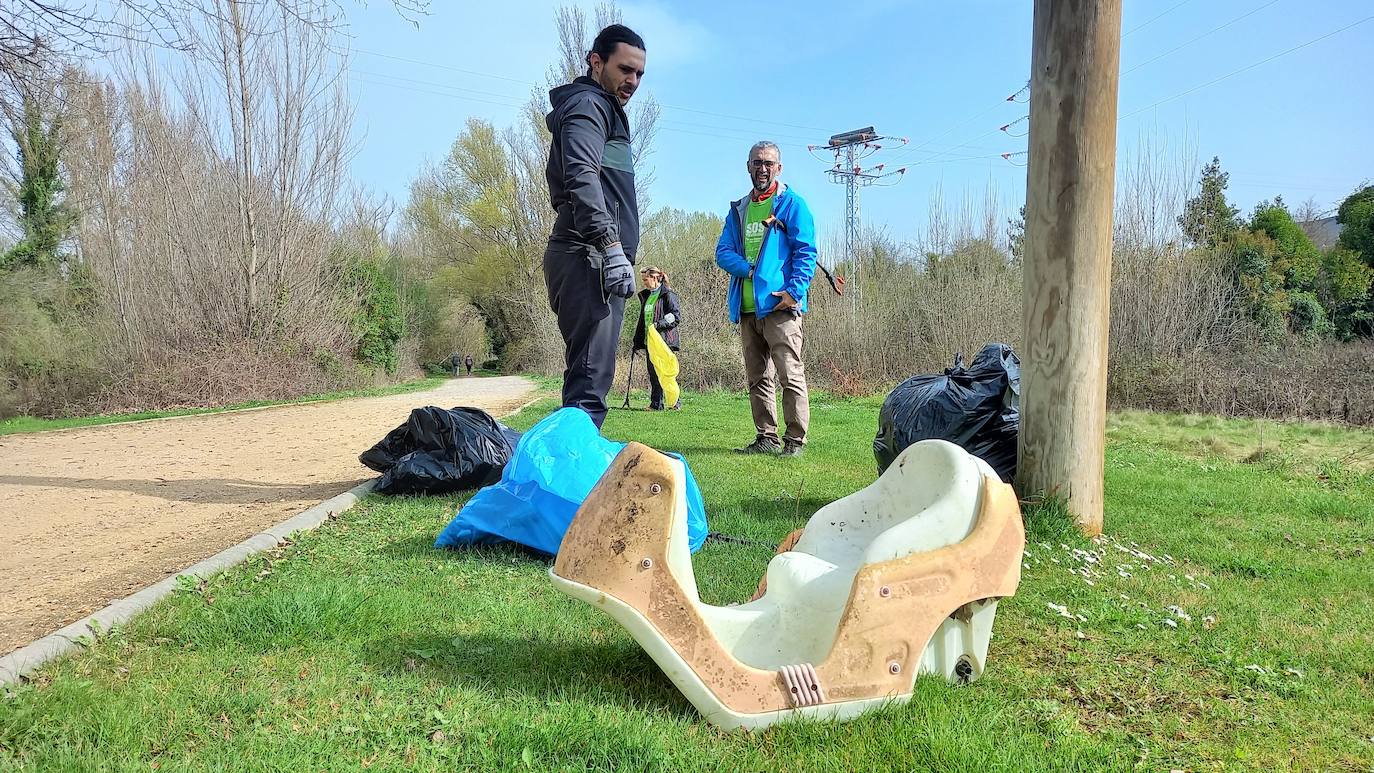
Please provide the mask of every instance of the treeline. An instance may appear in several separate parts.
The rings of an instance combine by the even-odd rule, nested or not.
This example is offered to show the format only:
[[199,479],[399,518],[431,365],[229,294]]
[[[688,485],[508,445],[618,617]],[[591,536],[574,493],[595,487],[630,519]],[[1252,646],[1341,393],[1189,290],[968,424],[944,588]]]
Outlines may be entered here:
[[[1110,399],[1115,406],[1262,416],[1324,418],[1373,424],[1374,297],[1372,186],[1362,186],[1339,206],[1340,242],[1319,250],[1299,224],[1316,210],[1310,201],[1299,219],[1280,198],[1263,203],[1245,218],[1226,199],[1227,178],[1216,159],[1202,168],[1147,147],[1122,163],[1114,235],[1110,346]],[[843,299],[819,280],[813,284],[805,354],[813,381],[846,395],[879,393],[909,375],[948,368],[956,351],[970,356],[989,341],[1021,346],[1023,221],[1003,214],[995,191],[953,207],[935,190],[921,239],[903,243],[872,231],[863,238],[854,264],[839,260],[834,268],[851,279]],[[417,180],[408,211],[410,234],[423,253],[440,257],[436,282],[458,315],[482,319],[493,350],[507,367],[556,374],[561,367],[561,345],[544,297],[540,264],[548,218],[540,177],[545,149],[534,126],[503,131],[475,120],[460,134],[444,164]],[[727,276],[713,264],[720,215],[663,208],[644,219],[640,261],[664,267],[684,304],[682,383],[694,389],[739,388],[743,376],[735,330],[725,319]],[[828,265],[842,250],[832,243],[821,251]]]
[[406,305],[385,238],[387,212],[349,189],[351,111],[332,30],[286,0],[266,4],[222,0],[186,11],[179,28],[195,44],[190,52],[140,50],[132,45],[108,61],[110,72],[96,73],[47,50],[5,55],[1,101],[12,156],[6,173],[8,242],[0,251],[0,415],[17,412],[46,414],[194,405],[279,397],[385,380],[405,367]]
[[[345,63],[326,26],[286,1],[216,0],[179,22],[195,50],[125,53],[102,75],[50,55],[17,57],[0,47],[0,107],[10,147],[0,259],[0,413],[54,413],[217,404],[368,384],[434,367],[457,351],[512,372],[560,373],[563,347],[545,296],[541,259],[552,218],[544,176],[548,147],[546,90],[536,89],[513,127],[469,120],[441,163],[419,171],[401,208],[360,193],[348,180],[351,108],[341,85]],[[1119,164],[1111,302],[1109,399],[1117,406],[1374,423],[1374,187],[1364,185],[1336,207],[1340,240],[1319,247],[1302,228],[1320,213],[1311,201],[1293,210],[1277,198],[1243,216],[1226,198],[1227,178],[1217,159],[1203,166],[1146,144]],[[816,385],[845,394],[878,394],[913,373],[938,371],[994,340],[1021,348],[1023,222],[1003,210],[996,190],[952,203],[937,189],[912,242],[869,230],[851,262],[836,243],[822,245],[822,260],[850,279],[844,298],[813,283],[805,357]],[[740,388],[744,380],[735,329],[726,322],[727,277],[713,262],[725,201],[742,194],[747,182],[722,192],[720,213],[654,209],[644,193],[659,108],[642,94],[631,106],[644,216],[640,261],[662,266],[684,302],[682,383],[691,389]],[[559,46],[546,83],[563,84],[585,71],[583,55],[597,29],[619,18],[615,6],[601,5],[591,18],[569,7],[556,12]]]

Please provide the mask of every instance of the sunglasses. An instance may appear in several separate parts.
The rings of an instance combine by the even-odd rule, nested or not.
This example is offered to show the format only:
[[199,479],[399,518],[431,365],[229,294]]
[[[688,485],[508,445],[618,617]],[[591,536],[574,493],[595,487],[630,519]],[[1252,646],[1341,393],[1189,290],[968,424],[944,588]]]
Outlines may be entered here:
[[773,169],[780,166],[780,162],[758,159],[753,159],[749,161],[749,165],[753,168],[762,168]]

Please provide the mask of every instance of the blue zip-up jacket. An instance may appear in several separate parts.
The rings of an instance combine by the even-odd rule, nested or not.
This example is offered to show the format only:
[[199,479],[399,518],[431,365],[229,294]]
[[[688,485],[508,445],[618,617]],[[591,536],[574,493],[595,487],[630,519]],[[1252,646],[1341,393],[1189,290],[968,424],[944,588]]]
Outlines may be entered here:
[[817,250],[813,216],[802,197],[783,183],[779,181],[773,205],[774,224],[765,231],[758,258],[752,267],[744,255],[743,227],[750,196],[746,196],[732,203],[717,245],[716,263],[732,276],[728,295],[729,315],[732,323],[739,323],[743,282],[752,269],[756,314],[763,316],[773,311],[781,299],[770,293],[786,290],[797,302],[797,310],[802,313],[807,312],[807,291],[816,268]]

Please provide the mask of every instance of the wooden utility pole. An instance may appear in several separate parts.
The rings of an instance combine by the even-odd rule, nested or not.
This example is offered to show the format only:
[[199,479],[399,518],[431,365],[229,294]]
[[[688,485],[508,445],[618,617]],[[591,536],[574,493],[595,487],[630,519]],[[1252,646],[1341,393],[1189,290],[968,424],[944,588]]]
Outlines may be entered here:
[[1102,531],[1106,382],[1120,38],[1121,0],[1035,0],[1024,268],[1024,343],[1017,489],[1025,496],[1039,493],[1064,499],[1082,531],[1090,536]]

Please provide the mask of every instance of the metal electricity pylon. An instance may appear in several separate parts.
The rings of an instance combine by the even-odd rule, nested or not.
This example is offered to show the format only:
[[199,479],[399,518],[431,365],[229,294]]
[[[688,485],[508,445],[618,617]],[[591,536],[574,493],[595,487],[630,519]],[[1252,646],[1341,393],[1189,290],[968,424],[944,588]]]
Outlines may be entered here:
[[826,171],[832,181],[844,184],[846,197],[845,206],[844,241],[845,259],[849,262],[852,275],[852,288],[851,297],[857,307],[861,291],[861,275],[857,252],[860,224],[860,188],[872,185],[894,185],[907,170],[905,166],[886,172],[884,163],[865,168],[862,163],[884,148],[884,143],[902,145],[908,142],[907,138],[878,135],[873,126],[833,135],[824,146],[811,145],[807,148],[816,158],[818,149],[829,151],[833,157],[833,165]]

